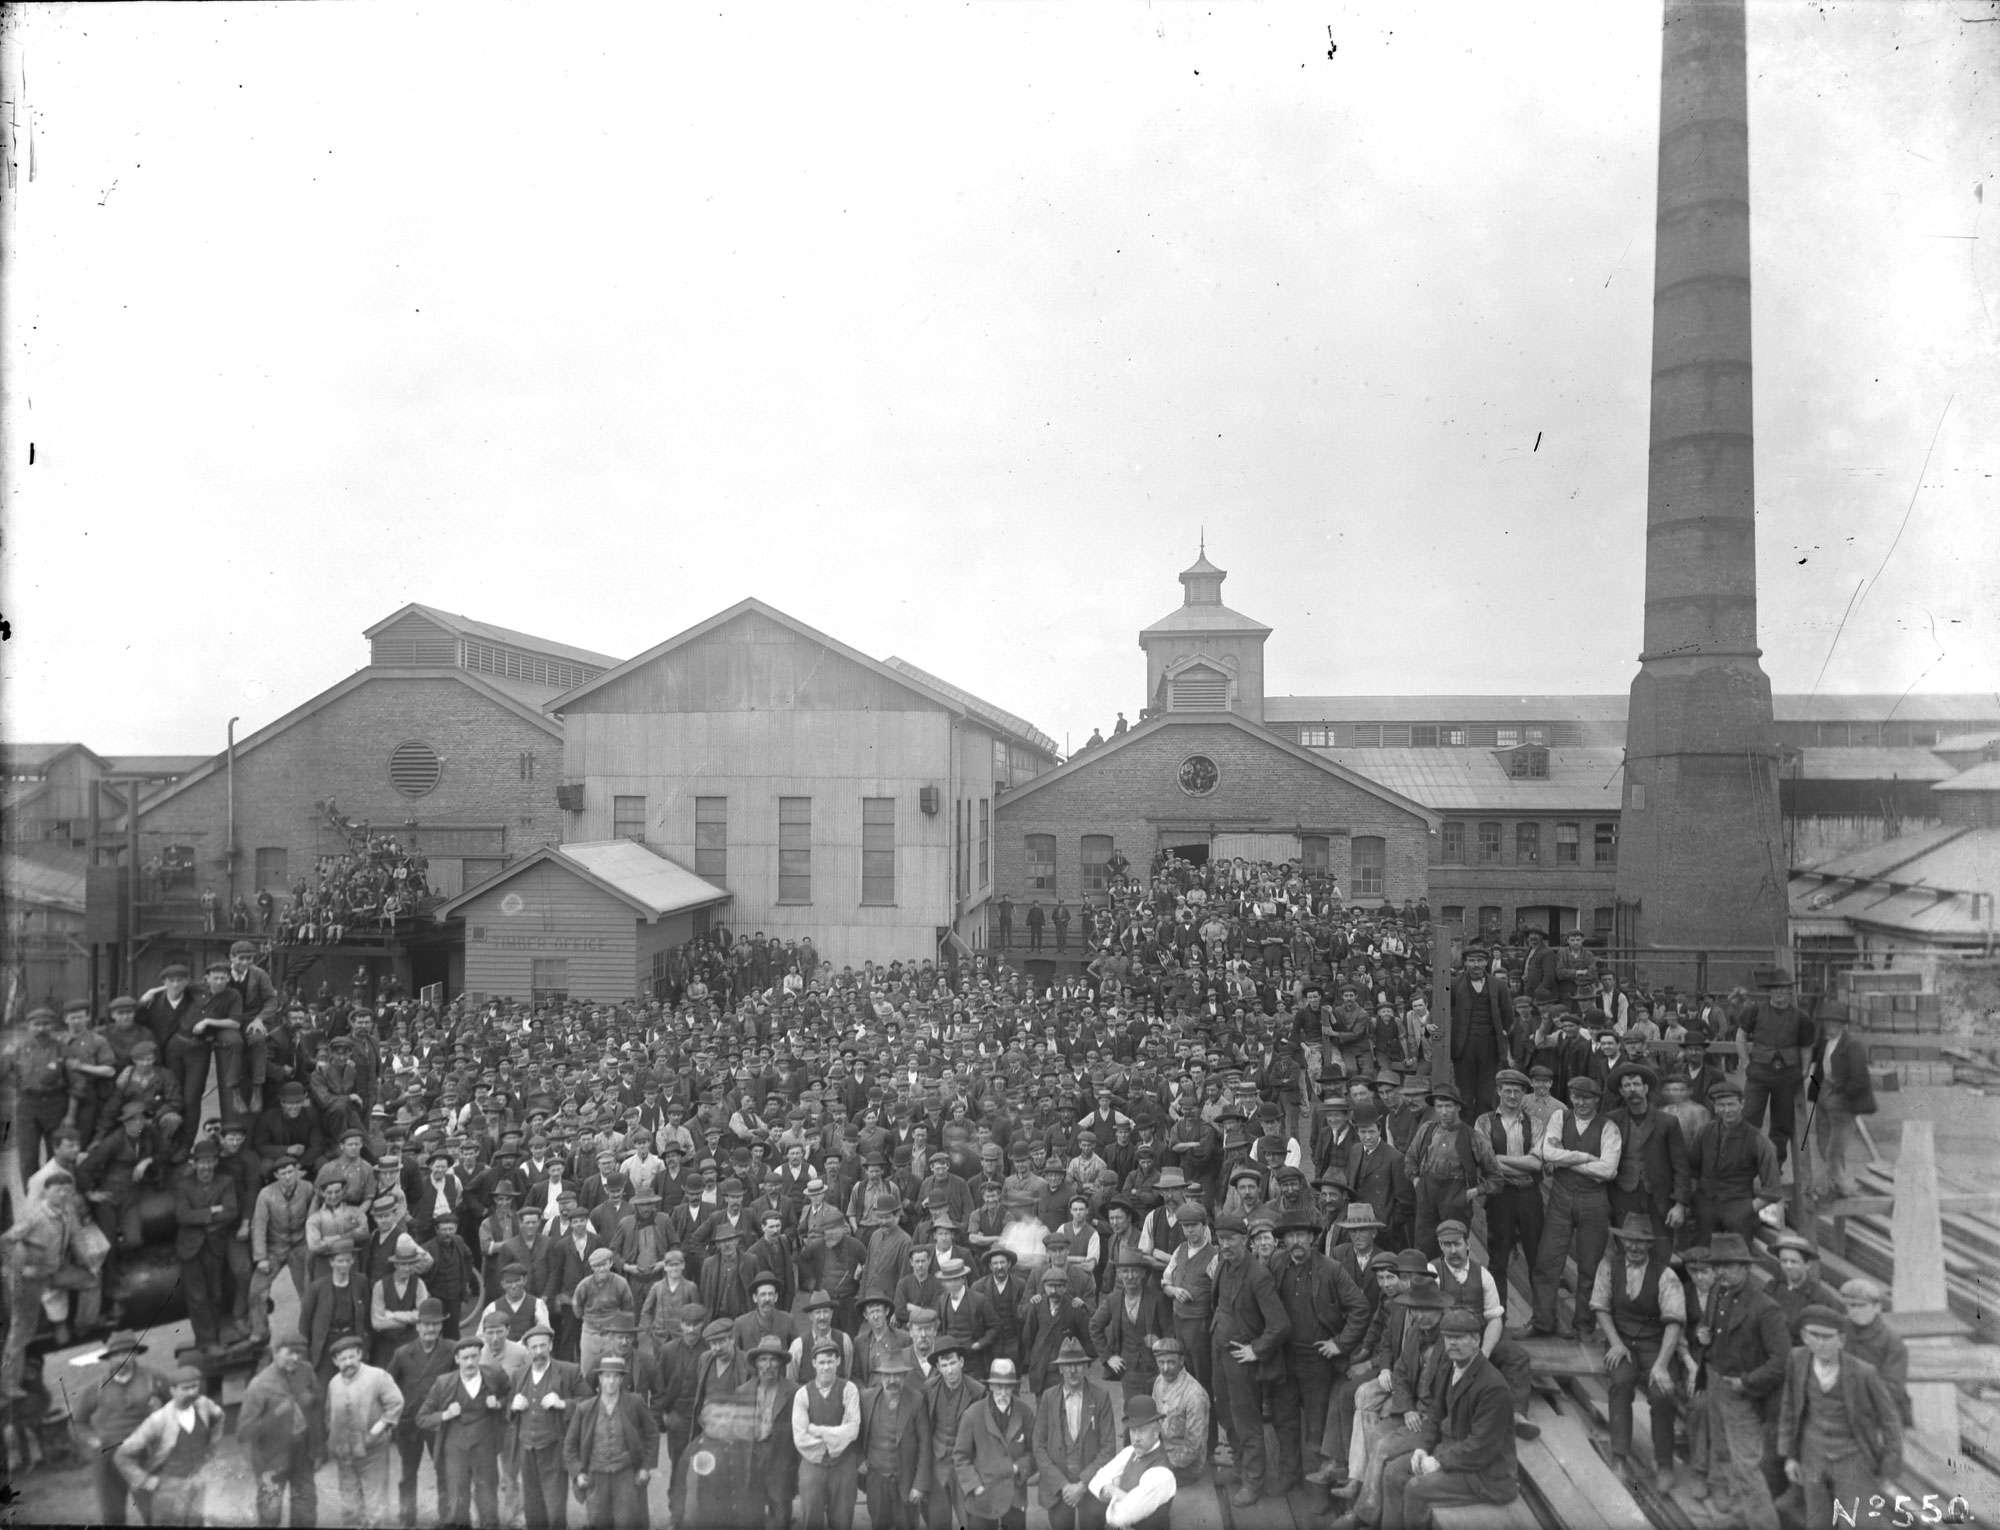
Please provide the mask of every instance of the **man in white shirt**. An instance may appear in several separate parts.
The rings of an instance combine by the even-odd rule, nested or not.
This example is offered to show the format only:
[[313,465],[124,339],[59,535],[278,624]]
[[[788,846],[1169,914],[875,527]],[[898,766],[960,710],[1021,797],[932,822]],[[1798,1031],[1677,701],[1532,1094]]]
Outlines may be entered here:
[[[1558,1307],[1559,1284],[1566,1260],[1573,1252],[1578,1266],[1578,1308],[1587,1308],[1588,1294],[1611,1237],[1608,1187],[1617,1174],[1623,1141],[1616,1123],[1598,1114],[1601,1086],[1586,1074],[1569,1080],[1570,1107],[1552,1110],[1537,1150],[1549,1174],[1550,1190],[1542,1238],[1533,1275],[1533,1335],[1555,1333],[1573,1339],[1574,1327],[1561,1322]],[[1587,1324],[1587,1310],[1577,1313]]]
[[858,1482],[859,1451],[855,1448],[860,1428],[859,1388],[840,1377],[842,1350],[831,1338],[822,1338],[812,1346],[813,1378],[793,1397],[792,1432],[800,1458],[799,1494],[804,1512],[803,1530],[852,1530]]
[[1089,1492],[1105,1504],[1105,1524],[1117,1530],[1166,1530],[1179,1481],[1167,1461],[1162,1444],[1158,1411],[1150,1397],[1142,1395],[1125,1403],[1125,1420],[1131,1443],[1111,1458],[1089,1481]]

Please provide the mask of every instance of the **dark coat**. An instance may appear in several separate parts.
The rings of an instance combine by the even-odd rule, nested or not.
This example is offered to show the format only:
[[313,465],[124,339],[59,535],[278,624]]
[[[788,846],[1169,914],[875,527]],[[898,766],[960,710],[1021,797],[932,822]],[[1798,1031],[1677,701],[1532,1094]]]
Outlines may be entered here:
[[639,1398],[628,1392],[621,1394],[616,1408],[608,1418],[599,1397],[587,1397],[572,1407],[564,1441],[564,1467],[571,1480],[587,1471],[598,1428],[613,1427],[623,1432],[627,1452],[631,1455],[637,1469],[653,1470],[658,1464],[659,1431],[650,1411]]
[[1053,1381],[1054,1358],[1064,1338],[1073,1336],[1095,1357],[1105,1353],[1094,1341],[1091,1310],[1072,1292],[1059,1292],[1059,1308],[1052,1316],[1046,1295],[1023,1309],[1020,1341],[1023,1356],[1021,1370],[1024,1385],[1036,1396]]
[[[1873,1365],[1851,1354],[1842,1354],[1838,1384],[1850,1432],[1859,1447],[1870,1476],[1877,1481],[1900,1474],[1902,1466],[1901,1422],[1895,1401]],[[1779,1412],[1776,1447],[1781,1458],[1800,1459],[1803,1447],[1802,1433],[1806,1388],[1819,1385],[1812,1377],[1812,1355],[1802,1346],[1789,1355]]]
[[1858,1116],[1874,1114],[1878,1109],[1869,1068],[1869,1056],[1866,1045],[1852,1035],[1844,1035],[1834,1053],[1831,1073],[1824,1066],[1824,1042],[1815,1048],[1809,1091],[1815,1099]]
[[1771,1297],[1748,1283],[1732,1298],[1719,1281],[1711,1291],[1703,1321],[1711,1330],[1706,1352],[1711,1387],[1721,1385],[1721,1378],[1740,1377],[1743,1395],[1755,1401],[1775,1394],[1783,1383],[1786,1364],[1792,1352],[1791,1338],[1783,1311]]
[[1034,1467],[1033,1439],[1036,1423],[1036,1406],[1027,1398],[1018,1396],[1004,1417],[994,1408],[990,1394],[966,1410],[960,1421],[953,1453],[954,1471],[965,1509],[986,1519],[997,1519],[1018,1505],[1026,1505],[1026,1482]]
[[1461,1378],[1454,1384],[1450,1362],[1440,1365],[1431,1407],[1441,1426],[1438,1445],[1432,1452],[1444,1471],[1461,1474],[1470,1490],[1480,1493],[1489,1502],[1509,1502],[1519,1495],[1512,1394],[1495,1366],[1482,1354],[1475,1354]]
[[[517,1459],[522,1447],[539,1448],[565,1444],[569,1422],[583,1402],[593,1399],[595,1395],[576,1364],[552,1359],[539,1382],[534,1380],[532,1363],[524,1370],[515,1391],[529,1400],[528,1410],[510,1412],[506,1444],[510,1460]],[[550,1409],[543,1405],[548,1398],[561,1399],[565,1409]]]
[[335,1287],[329,1274],[309,1283],[301,1302],[299,1326],[308,1339],[310,1359],[317,1368],[325,1360],[332,1332],[332,1323],[339,1301],[344,1297],[354,1305],[352,1331],[367,1341],[371,1334],[368,1286],[356,1270],[345,1289]]
[[239,1207],[237,1185],[230,1176],[218,1169],[209,1185],[203,1187],[191,1171],[174,1181],[174,1210],[177,1227],[175,1252],[176,1258],[189,1259],[201,1253],[205,1244],[220,1253],[236,1228],[244,1209]]
[[[897,1480],[904,1493],[917,1488],[928,1493],[932,1479],[932,1457],[930,1412],[922,1386],[901,1387],[893,1426],[897,1431],[895,1443]],[[858,1438],[861,1461],[866,1462],[878,1428],[887,1429],[893,1425],[882,1405],[887,1386],[869,1386],[861,1388],[861,1426]]]
[[1039,1474],[1039,1496],[1045,1510],[1059,1502],[1059,1490],[1074,1480],[1088,1484],[1100,1468],[1109,1462],[1119,1448],[1112,1400],[1108,1391],[1086,1380],[1083,1390],[1080,1434],[1075,1442],[1082,1459],[1081,1470],[1073,1477],[1067,1472],[1066,1420],[1060,1381],[1042,1393],[1034,1412],[1033,1451]]
[[[468,1401],[456,1369],[434,1380],[417,1416],[418,1428],[436,1432],[435,1452],[440,1462],[448,1456],[471,1458],[484,1454],[495,1456],[506,1438],[511,1417],[512,1388],[503,1369],[483,1362],[480,1367],[482,1380],[481,1393],[476,1403]],[[457,1417],[447,1421],[442,1414],[456,1401],[463,1409]],[[489,1399],[499,1406],[487,1406]]]
[[1505,976],[1489,971],[1482,994],[1474,994],[1469,978],[1462,973],[1453,981],[1450,1000],[1451,1014],[1450,1044],[1452,1060],[1461,1059],[1468,1043],[1475,1001],[1484,999],[1503,1069],[1513,1065],[1509,1050],[1509,1041],[1514,1025],[1513,994]]
[[[1127,1366],[1119,1379],[1121,1383],[1131,1377],[1145,1381],[1148,1391],[1158,1369],[1149,1340],[1175,1334],[1173,1303],[1151,1282],[1142,1287],[1137,1320],[1128,1316],[1125,1292],[1115,1287],[1104,1296],[1090,1318],[1086,1347],[1099,1357],[1121,1356]],[[1043,1377],[1033,1380],[1038,1392],[1056,1381],[1047,1377],[1045,1365]],[[1038,1311],[1046,1315],[1046,1301],[1035,1304]]]
[[1619,1170],[1614,1182],[1621,1191],[1633,1192],[1643,1188],[1653,1215],[1663,1219],[1672,1204],[1690,1205],[1693,1197],[1688,1148],[1678,1120],[1653,1103],[1640,1127],[1636,1128],[1629,1108],[1622,1106],[1611,1111],[1608,1118],[1619,1128],[1623,1144]]

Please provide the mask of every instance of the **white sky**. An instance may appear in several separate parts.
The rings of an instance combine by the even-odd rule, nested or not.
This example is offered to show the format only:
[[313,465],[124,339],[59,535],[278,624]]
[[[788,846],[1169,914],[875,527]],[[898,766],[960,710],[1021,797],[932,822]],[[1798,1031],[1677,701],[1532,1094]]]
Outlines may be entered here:
[[[366,662],[361,629],[411,599],[625,657],[752,593],[877,656],[900,654],[1074,742],[1144,701],[1136,632],[1174,607],[1202,526],[1232,605],[1271,625],[1271,692],[1624,691],[1640,645],[1659,4],[1398,4],[841,6],[41,5],[13,13],[7,78],[20,172],[8,255],[4,723],[9,738],[82,738],[104,752],[217,750],[232,712],[249,732]],[[1825,690],[2000,688],[2000,224],[1984,220],[2000,164],[2000,6],[1752,2],[1750,34],[1762,643],[1778,690],[1811,690],[1844,605],[1910,523],[1838,643]]]

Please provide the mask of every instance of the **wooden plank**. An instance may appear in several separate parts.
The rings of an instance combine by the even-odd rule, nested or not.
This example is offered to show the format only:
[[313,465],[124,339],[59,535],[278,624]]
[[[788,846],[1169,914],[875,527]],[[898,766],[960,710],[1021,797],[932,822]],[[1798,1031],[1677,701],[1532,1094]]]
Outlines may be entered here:
[[1529,1353],[1536,1376],[1564,1378],[1574,1376],[1599,1374],[1602,1370],[1602,1351],[1597,1345],[1581,1340],[1563,1340],[1550,1336],[1515,1341]]
[[[1893,1215],[1895,1203],[1893,1195],[1855,1196],[1821,1202],[1818,1208],[1821,1215],[1838,1218],[1867,1216],[1880,1217]],[[1942,1194],[1937,1198],[1941,1213],[1960,1213],[2000,1210],[2000,1192],[1988,1194]]]
[[1886,1312],[1881,1315],[1889,1330],[1907,1341],[1944,1338],[1957,1339],[1970,1337],[1976,1330],[1974,1326],[1950,1311],[1937,1312]]
[[1652,1530],[1649,1522],[1620,1478],[1597,1455],[1583,1419],[1557,1413],[1539,1400],[1530,1408],[1529,1421],[1541,1427],[1540,1439],[1517,1442],[1517,1454],[1524,1482],[1545,1503],[1559,1525],[1602,1530]]
[[1931,1340],[1909,1344],[1909,1382],[2000,1385],[2000,1346],[1953,1341]]
[[[1947,1308],[1948,1294],[1933,1125],[1930,1121],[1904,1121],[1902,1144],[1896,1167],[1895,1211],[1892,1219],[1894,1258],[1894,1306],[1900,1310],[1930,1311]],[[1910,1386],[1915,1434],[1942,1453],[1956,1452],[1959,1442],[1956,1388],[1946,1383],[1921,1383]]]

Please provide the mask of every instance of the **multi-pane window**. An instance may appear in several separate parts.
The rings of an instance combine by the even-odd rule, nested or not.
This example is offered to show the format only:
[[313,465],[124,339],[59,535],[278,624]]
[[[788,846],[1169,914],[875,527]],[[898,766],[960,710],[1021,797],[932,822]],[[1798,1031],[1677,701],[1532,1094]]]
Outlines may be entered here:
[[1531,822],[1520,822],[1516,824],[1515,843],[1515,859],[1518,864],[1535,864],[1539,862],[1540,846],[1540,824]]
[[970,836],[970,802],[960,799],[954,806],[953,847],[955,885],[958,898],[968,897],[971,889]]
[[1329,835],[1303,835],[1301,839],[1302,862],[1307,871],[1324,871],[1330,868],[1330,848]]
[[1085,835],[1081,842],[1081,889],[1084,894],[1109,892],[1110,880],[1108,865],[1113,852],[1113,837],[1108,835]]
[[1030,834],[1024,836],[1026,885],[1031,892],[1054,892],[1056,888],[1055,836],[1051,834]]
[[568,958],[531,958],[531,980],[532,998],[534,1002],[565,1002],[568,994]]
[[1615,912],[1614,906],[1597,906],[1594,910],[1594,930],[1599,937],[1608,937],[1613,933]]
[[1310,747],[1326,747],[1329,743],[1328,729],[1322,725],[1316,726],[1302,727],[1300,731],[1300,744]]
[[1385,879],[1385,839],[1375,836],[1357,836],[1351,840],[1351,894],[1357,897],[1380,897],[1384,895]]
[[1449,747],[1465,747],[1467,742],[1467,735],[1465,727],[1440,727],[1440,744]]
[[1546,751],[1538,748],[1523,748],[1508,757],[1508,770],[1512,779],[1546,779],[1548,774],[1548,759]]
[[983,888],[990,886],[990,798],[980,798],[978,805],[978,852],[977,865],[978,887]]
[[646,821],[646,799],[643,795],[633,796],[618,795],[613,797],[613,836],[643,841],[645,837]]
[[1447,864],[1462,864],[1465,860],[1466,825],[1461,821],[1448,821],[1443,825],[1441,859]]
[[1501,927],[1501,909],[1497,906],[1481,906],[1479,912],[1479,928],[1481,936],[1490,939],[1498,938]]
[[1483,821],[1478,824],[1477,859],[1480,864],[1495,864],[1500,861],[1502,840],[1501,825],[1498,821]]
[[1503,727],[1496,730],[1496,746],[1502,748],[1511,748],[1516,747],[1522,742],[1519,728]]
[[1573,822],[1557,823],[1555,839],[1557,864],[1577,864],[1579,857],[1579,825]]
[[1439,747],[1440,739],[1440,728],[1436,725],[1426,725],[1421,724],[1410,727],[1411,746],[1431,748]]
[[812,801],[811,797],[779,797],[779,874],[778,897],[779,903],[807,903],[811,902]]
[[1618,827],[1616,822],[1599,822],[1594,825],[1594,864],[1600,866],[1615,866],[1617,859],[1617,837]]
[[895,875],[895,798],[863,798],[862,806],[862,904],[867,905],[893,905],[896,900]]
[[1529,726],[1524,731],[1525,741],[1530,744],[1540,745],[1548,743],[1547,728],[1543,726]]
[[695,798],[695,870],[698,875],[721,885],[727,877],[727,798],[721,795]]
[[1465,921],[1465,910],[1463,905],[1445,905],[1441,907],[1440,916],[1441,922],[1448,927],[1453,926],[1463,928]]

